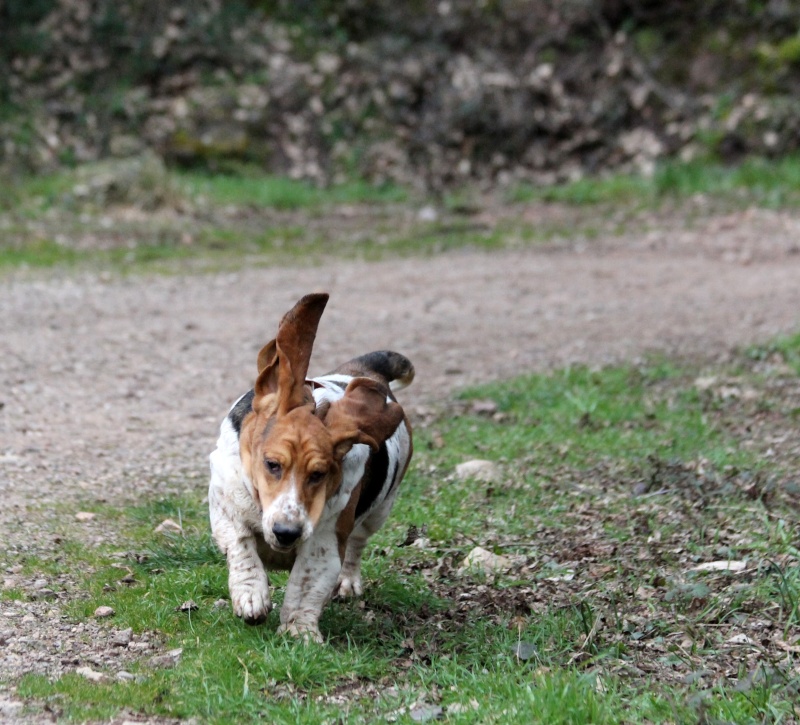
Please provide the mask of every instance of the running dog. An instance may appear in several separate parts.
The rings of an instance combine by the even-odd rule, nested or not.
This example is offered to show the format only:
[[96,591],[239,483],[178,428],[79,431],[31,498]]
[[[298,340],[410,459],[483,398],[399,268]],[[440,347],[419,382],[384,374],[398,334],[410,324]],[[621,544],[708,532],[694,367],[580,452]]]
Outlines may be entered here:
[[258,375],[253,389],[236,401],[222,423],[216,449],[210,455],[211,477],[208,497],[213,538],[227,558],[230,594],[234,613],[249,624],[262,624],[271,608],[267,569],[291,569],[280,615],[280,632],[316,641],[323,641],[317,624],[324,605],[333,595],[356,596],[362,593],[361,558],[368,537],[377,531],[388,517],[412,453],[412,427],[392,392],[412,383],[415,368],[406,357],[391,351],[374,352],[355,358],[326,375],[308,380],[306,376],[318,325],[329,295],[311,294],[304,297],[281,319],[275,339],[266,344],[257,355]]

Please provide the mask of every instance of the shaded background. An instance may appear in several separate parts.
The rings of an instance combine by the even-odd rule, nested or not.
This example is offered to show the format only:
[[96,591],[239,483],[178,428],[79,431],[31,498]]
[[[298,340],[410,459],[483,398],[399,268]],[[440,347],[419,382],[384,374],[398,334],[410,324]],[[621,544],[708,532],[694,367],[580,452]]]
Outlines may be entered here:
[[244,162],[271,172],[327,183],[356,175],[377,182],[390,180],[430,190],[475,179],[495,183],[563,181],[606,168],[650,170],[655,160],[667,156],[737,160],[749,153],[776,157],[799,147],[800,137],[800,4],[785,0],[696,2],[688,0],[487,0],[395,1],[181,0],[164,4],[139,0],[4,0],[0,7],[0,164],[7,170],[43,170],[108,157],[129,157],[151,149],[170,165],[229,170]]

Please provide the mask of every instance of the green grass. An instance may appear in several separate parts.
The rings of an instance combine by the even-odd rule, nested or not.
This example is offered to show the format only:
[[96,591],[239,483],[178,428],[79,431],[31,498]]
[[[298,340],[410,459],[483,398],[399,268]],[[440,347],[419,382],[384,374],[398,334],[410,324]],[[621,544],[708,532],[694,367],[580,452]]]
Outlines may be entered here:
[[[800,557],[796,511],[780,486],[767,497],[757,482],[793,476],[779,458],[763,459],[759,446],[743,447],[729,424],[760,416],[761,403],[717,398],[712,391],[697,391],[693,381],[700,375],[739,375],[766,397],[797,385],[800,334],[747,350],[730,368],[709,370],[663,360],[596,370],[574,367],[547,375],[533,375],[468,391],[432,424],[418,427],[415,458],[390,521],[372,540],[364,564],[366,586],[363,602],[330,602],[320,622],[326,645],[306,645],[277,636],[277,611],[263,627],[247,627],[216,602],[227,597],[227,570],[210,537],[202,491],[146,501],[123,510],[95,503],[95,525],[114,527],[126,554],[108,546],[87,548],[66,535],[56,554],[27,555],[25,573],[69,571],[80,579],[65,611],[76,621],[86,620],[100,604],[115,608],[114,627],[157,633],[163,651],[182,647],[181,660],[171,669],[152,668],[146,657],[131,666],[135,681],[91,684],[71,673],[54,680],[30,674],[18,683],[18,693],[78,721],[109,718],[122,710],[215,723],[270,721],[288,723],[412,721],[412,708],[441,707],[445,721],[475,723],[546,723],[789,722],[798,715],[795,699],[798,677],[775,640],[790,646],[800,638]],[[475,544],[518,559],[511,569],[494,577],[455,574],[462,558]],[[452,475],[456,463],[478,456],[500,462],[502,477],[495,482],[460,481]],[[748,561],[747,574],[696,574],[693,565],[721,559]],[[183,523],[183,534],[154,534],[155,525],[168,516]],[[411,525],[425,532],[427,546],[401,546]],[[471,412],[474,401],[494,400],[498,411],[490,417]],[[770,412],[776,425],[791,429],[793,418],[776,407]],[[286,573],[272,574],[275,601],[280,606]],[[758,644],[731,649],[730,638],[744,634]],[[771,373],[756,368],[763,360],[785,364]],[[195,612],[177,611],[190,598],[199,606]],[[22,595],[13,589],[1,595],[11,602]]]
[[63,173],[24,176],[4,179],[0,184],[0,211],[17,210],[21,207],[31,207],[38,211],[52,206],[58,203],[63,195],[68,192],[75,182],[72,173],[68,172]]
[[783,337],[764,345],[753,346],[747,349],[746,353],[752,360],[763,361],[777,360],[789,366],[800,376],[800,334]]
[[800,156],[795,155],[776,159],[750,158],[735,166],[727,166],[707,159],[689,162],[666,161],[657,166],[655,173],[651,176],[624,174],[611,174],[604,177],[586,178],[570,183],[548,187],[535,187],[523,184],[512,189],[507,198],[513,202],[537,201],[558,202],[577,205],[616,204],[653,205],[669,199],[679,200],[700,194],[744,204],[773,208],[796,207],[800,202]]
[[408,192],[401,187],[390,185],[376,186],[361,180],[355,180],[325,188],[317,186],[307,181],[258,174],[238,176],[232,175],[216,175],[184,172],[177,175],[178,182],[189,196],[207,198],[211,203],[221,205],[238,205],[286,210],[310,209],[337,204],[404,202],[408,200]]
[[[794,208],[800,201],[800,157],[793,156],[777,160],[750,159],[733,168],[707,161],[687,163],[664,162],[652,177],[618,174],[544,188],[520,185],[510,191],[505,202],[557,202],[575,207],[573,215],[533,223],[520,218],[518,207],[504,206],[495,221],[487,222],[471,214],[481,208],[475,189],[456,190],[442,199],[442,217],[432,223],[416,219],[412,208],[421,201],[407,189],[392,185],[374,186],[358,179],[323,189],[305,181],[263,175],[245,168],[240,175],[142,171],[141,188],[131,194],[168,198],[167,211],[119,217],[100,202],[73,193],[78,182],[87,187],[88,169],[0,181],[0,268],[90,268],[124,273],[201,271],[236,268],[247,265],[317,264],[336,256],[370,259],[439,253],[462,248],[489,250],[523,247],[565,239],[592,239],[601,233],[616,234],[637,223],[636,211],[703,195],[738,207],[754,205],[775,208]],[[599,205],[627,212],[627,216],[600,214],[590,208]],[[105,164],[97,172],[102,175],[110,172]]]

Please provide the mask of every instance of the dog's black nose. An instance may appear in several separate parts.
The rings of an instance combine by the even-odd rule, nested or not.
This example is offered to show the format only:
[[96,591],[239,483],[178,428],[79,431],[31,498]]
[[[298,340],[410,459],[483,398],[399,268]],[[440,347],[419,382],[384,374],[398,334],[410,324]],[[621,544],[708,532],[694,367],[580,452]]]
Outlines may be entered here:
[[278,523],[273,526],[273,533],[281,546],[287,547],[295,543],[302,533],[302,529],[299,527],[294,527],[288,526]]

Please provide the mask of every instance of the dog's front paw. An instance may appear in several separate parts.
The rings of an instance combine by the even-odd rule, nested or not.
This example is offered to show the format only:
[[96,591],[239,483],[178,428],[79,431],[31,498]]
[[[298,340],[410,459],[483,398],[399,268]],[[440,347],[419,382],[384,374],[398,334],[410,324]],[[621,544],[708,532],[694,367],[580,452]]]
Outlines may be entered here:
[[313,624],[307,624],[296,622],[292,622],[287,624],[283,624],[277,629],[279,635],[288,635],[296,638],[300,638],[305,642],[315,642],[321,645],[324,641],[317,625]]
[[247,587],[231,593],[232,604],[234,613],[241,618],[249,625],[255,625],[262,624],[267,618],[272,606],[270,599],[268,588],[264,589],[251,587]]
[[362,580],[360,574],[353,574],[351,575],[341,575],[337,584],[334,595],[340,598],[360,597],[363,592]]

